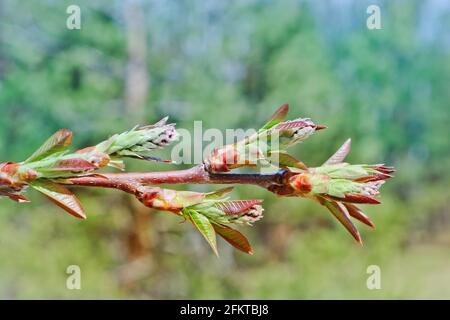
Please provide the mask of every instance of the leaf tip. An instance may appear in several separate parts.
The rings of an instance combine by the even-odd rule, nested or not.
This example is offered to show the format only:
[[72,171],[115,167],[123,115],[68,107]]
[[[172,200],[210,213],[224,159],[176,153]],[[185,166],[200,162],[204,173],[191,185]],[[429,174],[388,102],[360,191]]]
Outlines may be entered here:
[[276,112],[279,114],[286,115],[289,111],[289,104],[287,103],[283,103],[285,104],[282,104]]
[[314,128],[316,131],[323,130],[323,129],[327,129],[328,127],[324,125],[316,125]]

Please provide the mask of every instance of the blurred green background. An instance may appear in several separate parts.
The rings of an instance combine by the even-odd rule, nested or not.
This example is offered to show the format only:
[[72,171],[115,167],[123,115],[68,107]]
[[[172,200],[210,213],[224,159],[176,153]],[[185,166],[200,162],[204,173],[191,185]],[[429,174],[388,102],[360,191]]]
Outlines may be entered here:
[[[447,0],[407,1],[336,1],[207,1],[86,1],[24,1],[0,0],[0,161],[21,161],[57,129],[64,127],[74,130],[74,147],[88,146],[138,123],[151,123],[168,114],[179,128],[192,129],[194,120],[202,120],[204,128],[257,128],[281,103],[290,102],[292,117],[306,116],[330,128],[317,134],[292,151],[308,165],[319,165],[348,137],[353,137],[353,149],[348,160],[354,163],[387,163],[399,170],[382,190],[382,205],[365,208],[378,227],[373,231],[360,226],[366,246],[360,248],[324,208],[303,199],[282,199],[250,185],[237,188],[232,196],[265,198],[265,218],[252,228],[242,228],[254,245],[256,255],[246,256],[220,241],[221,259],[217,259],[193,228],[172,215],[149,210],[116,190],[75,189],[89,216],[85,222],[75,219],[30,190],[31,204],[18,204],[0,198],[0,299],[39,298],[149,298],[153,299],[212,298],[310,299],[315,298],[450,298],[449,116],[450,84],[450,4]],[[366,26],[367,6],[374,3],[381,7],[382,30],[369,30]],[[66,268],[70,265],[80,265],[82,290],[66,289]],[[81,30],[66,29],[67,7],[72,3],[81,7]],[[381,290],[367,290],[367,266],[378,265],[381,269]],[[165,170],[172,166],[131,161],[130,170]],[[191,190],[210,190],[215,187],[197,186]]]

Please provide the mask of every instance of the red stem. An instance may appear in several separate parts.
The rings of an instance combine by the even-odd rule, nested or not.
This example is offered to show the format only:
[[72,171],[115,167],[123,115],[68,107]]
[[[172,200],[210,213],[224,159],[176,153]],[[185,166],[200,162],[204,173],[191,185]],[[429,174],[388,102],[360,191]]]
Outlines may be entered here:
[[130,193],[135,193],[138,186],[144,184],[247,184],[256,185],[268,189],[274,186],[282,186],[286,171],[282,170],[274,173],[266,174],[226,174],[208,173],[203,165],[199,165],[188,169],[182,170],[155,172],[110,173],[89,175],[88,176],[76,177],[68,179],[71,185],[96,187],[115,188]]

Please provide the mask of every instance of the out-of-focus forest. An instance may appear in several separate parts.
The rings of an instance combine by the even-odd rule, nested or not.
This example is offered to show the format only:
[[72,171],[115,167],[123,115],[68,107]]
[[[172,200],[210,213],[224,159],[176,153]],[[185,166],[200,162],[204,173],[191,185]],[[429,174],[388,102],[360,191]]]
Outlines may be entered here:
[[[397,167],[396,177],[382,188],[382,204],[365,208],[378,227],[372,231],[360,225],[365,245],[359,248],[327,210],[307,200],[279,198],[257,187],[240,186],[232,193],[235,198],[257,197],[265,199],[265,218],[253,227],[242,228],[254,245],[255,255],[246,256],[220,241],[221,259],[217,259],[194,229],[173,215],[150,210],[117,190],[76,189],[89,217],[85,221],[75,219],[31,190],[32,204],[18,204],[0,198],[0,299],[41,298],[144,298],[159,299],[198,298],[259,299],[348,298],[450,298],[450,155],[449,128],[450,74],[450,4],[447,0],[405,1],[336,1],[218,1],[108,1],[0,0],[0,161],[22,161],[52,133],[62,127],[74,130],[74,147],[90,146],[117,132],[121,132],[139,123],[152,123],[167,115],[181,128],[192,129],[194,120],[203,120],[203,128],[257,128],[283,102],[291,103],[291,117],[308,117],[328,127],[291,151],[310,166],[320,165],[347,137],[353,137],[353,148],[348,160],[354,163],[386,163]],[[381,7],[382,30],[369,30],[366,26],[367,6],[374,3]],[[67,7],[73,3],[81,7],[81,30],[66,29]],[[81,290],[66,289],[67,266],[78,265],[81,269]],[[378,265],[381,270],[381,290],[367,290],[367,266]],[[129,170],[166,170],[175,166],[131,161]],[[188,186],[192,190],[211,190],[218,186]]]

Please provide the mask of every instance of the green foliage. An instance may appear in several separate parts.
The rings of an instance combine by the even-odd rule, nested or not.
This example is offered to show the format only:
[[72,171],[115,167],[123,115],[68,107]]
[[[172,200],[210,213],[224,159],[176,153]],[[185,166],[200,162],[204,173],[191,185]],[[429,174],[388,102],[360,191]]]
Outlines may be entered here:
[[61,129],[53,135],[37,150],[25,161],[25,163],[38,161],[46,158],[56,153],[60,153],[65,151],[71,144],[72,140],[72,132],[65,129]]
[[202,235],[211,247],[215,254],[218,256],[217,246],[216,241],[216,235],[213,227],[209,219],[205,216],[192,209],[190,210],[186,210],[185,216],[197,229]]

